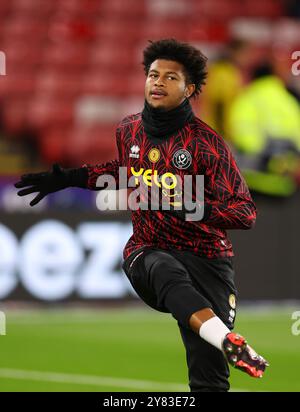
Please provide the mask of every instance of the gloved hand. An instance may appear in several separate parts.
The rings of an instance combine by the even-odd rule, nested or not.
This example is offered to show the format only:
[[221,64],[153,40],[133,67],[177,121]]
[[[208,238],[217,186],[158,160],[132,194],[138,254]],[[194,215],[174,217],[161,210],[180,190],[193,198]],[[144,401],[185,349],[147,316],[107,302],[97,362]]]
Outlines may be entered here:
[[21,180],[15,184],[15,188],[26,188],[16,193],[20,196],[24,196],[32,193],[39,192],[37,196],[30,202],[30,206],[33,206],[40,202],[43,198],[49,194],[72,186],[79,187],[86,187],[86,183],[88,178],[88,173],[86,168],[72,169],[63,169],[59,164],[54,164],[51,171],[46,172],[26,174],[21,176]]

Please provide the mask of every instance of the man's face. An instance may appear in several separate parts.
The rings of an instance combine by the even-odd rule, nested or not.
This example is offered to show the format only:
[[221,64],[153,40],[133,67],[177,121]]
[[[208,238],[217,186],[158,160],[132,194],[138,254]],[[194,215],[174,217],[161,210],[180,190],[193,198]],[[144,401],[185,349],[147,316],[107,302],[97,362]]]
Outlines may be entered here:
[[160,108],[166,110],[170,110],[178,106],[183,102],[185,98],[191,95],[195,89],[195,84],[186,84],[186,80],[183,65],[175,61],[160,59],[156,59],[151,65],[147,77],[145,85],[145,98],[149,105],[155,108]]

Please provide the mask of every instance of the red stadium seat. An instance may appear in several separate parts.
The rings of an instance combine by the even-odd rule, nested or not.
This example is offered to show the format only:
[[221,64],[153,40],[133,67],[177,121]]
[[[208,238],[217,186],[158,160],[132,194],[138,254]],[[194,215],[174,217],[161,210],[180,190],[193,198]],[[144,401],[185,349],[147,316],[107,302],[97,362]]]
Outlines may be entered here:
[[192,6],[195,18],[199,17],[199,18],[207,23],[213,23],[217,20],[218,21],[227,21],[238,15],[240,9],[244,7],[244,2],[240,2],[239,0],[203,0],[199,1],[195,0]]
[[282,4],[281,6],[280,1],[272,0],[267,0],[255,2],[247,0],[243,1],[245,13],[244,11],[242,15],[250,17],[257,17],[262,18],[267,17],[272,18],[281,16],[283,13],[282,8]]
[[3,96],[18,97],[25,97],[33,94],[35,86],[35,78],[33,74],[29,72],[30,73],[16,74],[12,74],[4,76],[0,76],[0,96],[5,97]]
[[95,66],[99,68],[105,68],[111,71],[121,71],[127,74],[127,68],[131,67],[133,63],[132,61],[133,55],[133,50],[128,48],[123,47],[123,48],[116,47],[116,44],[112,42],[106,42],[106,44],[102,41],[98,43],[94,43],[93,47],[90,53],[90,64]]
[[36,79],[36,89],[37,93],[55,97],[57,98],[62,97],[67,97],[67,98],[76,96],[80,93],[81,85],[81,75],[76,75],[78,74],[72,72],[70,73],[60,70],[50,70],[39,73]]
[[113,15],[109,18],[100,18],[95,26],[95,32],[98,39],[104,44],[108,43],[122,45],[121,47],[128,45],[130,47],[134,47],[136,42],[140,41],[143,24],[143,21],[137,20],[132,21],[125,18],[118,18],[118,16]]
[[139,70],[134,72],[134,71],[129,75],[128,80],[128,94],[131,95],[139,95],[139,94],[143,95],[144,91],[146,77],[144,73],[142,68]]
[[43,132],[39,141],[39,148],[41,155],[43,161],[48,164],[52,164],[56,162],[64,162],[68,155],[68,148],[71,144],[70,137],[70,132],[68,128],[67,129],[60,127],[48,128]]
[[82,126],[84,127],[76,126],[70,133],[70,145],[68,149],[68,158],[70,163],[74,163],[76,164],[84,162],[94,164],[104,162],[116,158],[117,154],[115,139],[115,132],[116,124],[101,126]]
[[148,40],[157,40],[163,38],[176,38],[180,40],[183,37],[184,33],[188,26],[187,22],[184,20],[176,20],[156,19],[152,20],[152,19],[145,22],[143,26],[143,30],[141,34],[141,40],[145,42]]
[[27,114],[28,110],[26,102],[18,96],[14,98],[6,99],[3,103],[2,111],[3,121],[5,125],[5,129],[8,133],[13,135],[21,130],[26,126],[27,122]]
[[69,15],[88,15],[88,14],[92,16],[93,17],[98,14],[99,14],[100,9],[102,0],[66,0],[58,2],[57,1],[56,7],[56,11],[65,13]]
[[67,69],[74,73],[74,72],[86,69],[89,63],[89,48],[85,45],[77,45],[73,42],[52,43],[45,49],[40,57],[43,64],[47,69],[51,69],[63,72]]
[[194,23],[189,26],[186,32],[187,37],[189,41],[198,42],[209,42],[222,43],[228,40],[229,36],[229,32],[228,28],[226,24],[221,22],[215,23],[213,22],[209,23],[200,21],[199,24]]
[[38,46],[34,47],[30,44],[19,41],[20,42],[4,43],[1,49],[5,52],[6,58],[7,74],[19,74],[21,75],[29,71],[30,76],[34,76],[36,68],[41,64],[41,58],[40,49]]
[[95,36],[94,21],[90,18],[86,16],[81,15],[73,17],[68,14],[59,14],[54,17],[50,22],[48,30],[48,36],[50,40],[59,43],[66,41],[71,41],[76,42],[77,45],[80,42],[90,42]]
[[[10,12],[11,8],[11,2],[5,1],[7,2],[4,1],[0,2],[0,17],[1,21],[5,21],[3,20],[6,19]],[[1,30],[1,27],[0,29]],[[0,32],[1,34],[1,31]]]
[[42,96],[40,96],[31,101],[29,108],[29,112],[28,117],[31,125],[39,129],[48,127],[53,125],[66,126],[71,126],[74,114],[74,100],[65,100],[53,98],[45,98]]
[[147,11],[144,0],[125,0],[127,1],[121,0],[102,0],[100,11],[102,16],[108,17],[115,15],[119,15],[123,18],[127,18],[133,20],[139,18],[145,17]]
[[44,16],[50,13],[55,7],[55,2],[50,2],[42,0],[12,0],[10,1],[11,5],[11,9],[15,12],[13,13],[16,14],[24,16]]
[[33,18],[25,18],[21,16],[10,18],[11,19],[6,19],[1,30],[3,39],[7,39],[10,41],[16,41],[20,40],[24,42],[30,43],[32,38],[35,43],[38,39],[42,39],[46,37],[45,24]]
[[82,84],[81,93],[84,95],[116,96],[125,96],[128,92],[128,77],[125,72],[124,76],[104,71],[101,72],[97,70],[85,73],[82,80]]

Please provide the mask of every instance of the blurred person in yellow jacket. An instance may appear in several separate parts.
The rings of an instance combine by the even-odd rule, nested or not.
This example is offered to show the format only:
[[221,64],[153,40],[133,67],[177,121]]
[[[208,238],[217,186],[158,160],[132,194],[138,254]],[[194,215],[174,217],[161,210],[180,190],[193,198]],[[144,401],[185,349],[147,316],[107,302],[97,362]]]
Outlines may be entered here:
[[243,171],[250,189],[267,195],[288,196],[294,193],[300,182],[300,107],[296,99],[287,90],[282,80],[273,73],[273,69],[269,63],[265,63],[257,67],[254,73],[253,80],[240,94],[233,103],[229,111],[228,124],[231,141],[236,149],[239,166]]
[[217,60],[212,63],[209,68],[208,75],[209,81],[203,93],[201,101],[201,114],[204,120],[210,124],[215,130],[226,138],[228,138],[226,119],[228,119],[228,113],[230,106],[235,98],[241,91],[245,85],[249,80],[251,69],[256,62],[259,52],[259,48],[254,44],[238,38],[234,38],[227,44]]

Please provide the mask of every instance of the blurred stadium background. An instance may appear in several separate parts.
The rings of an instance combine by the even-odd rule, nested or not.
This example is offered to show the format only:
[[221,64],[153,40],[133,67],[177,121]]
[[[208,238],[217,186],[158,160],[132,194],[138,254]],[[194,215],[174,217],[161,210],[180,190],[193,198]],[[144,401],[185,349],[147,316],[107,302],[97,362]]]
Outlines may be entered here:
[[128,212],[97,212],[96,193],[74,189],[53,194],[32,210],[27,199],[18,198],[12,185],[23,172],[43,170],[55,162],[72,167],[87,163],[105,162],[116,157],[114,129],[124,115],[140,111],[143,105],[143,86],[145,78],[141,65],[142,51],[148,40],[171,37],[190,42],[199,47],[209,58],[209,78],[204,93],[193,105],[196,113],[223,134],[234,152],[251,188],[259,210],[256,227],[249,232],[230,232],[235,249],[236,282],[239,290],[237,328],[272,363],[263,380],[255,381],[232,370],[232,390],[259,391],[300,391],[300,325],[296,325],[300,312],[299,252],[300,214],[300,172],[299,161],[300,139],[300,56],[300,41],[300,7],[298,1],[280,0],[79,0],[12,0],[0,2],[0,47],[2,63],[0,85],[0,309],[6,316],[6,336],[0,336],[0,391],[166,391],[187,391],[185,357],[176,324],[170,316],[154,312],[139,302],[121,270],[122,250],[131,232]]

